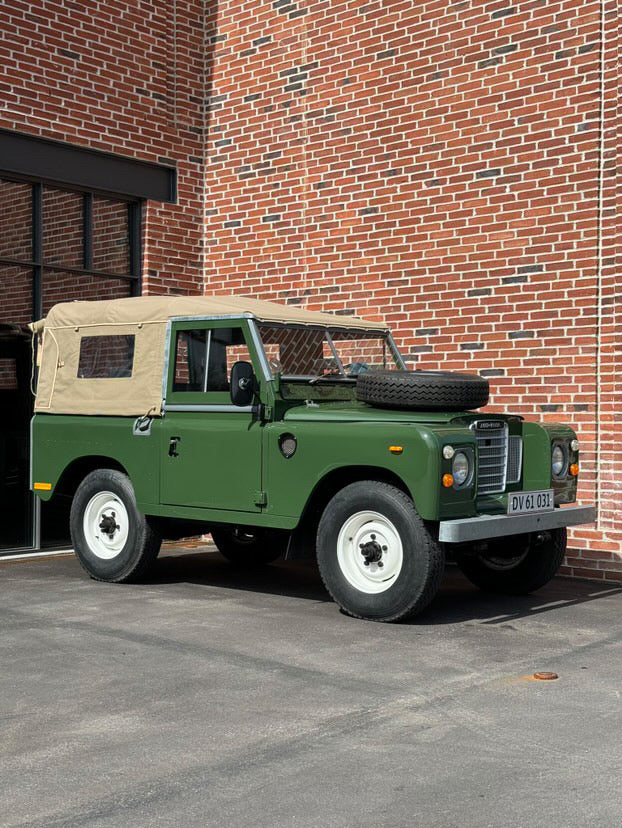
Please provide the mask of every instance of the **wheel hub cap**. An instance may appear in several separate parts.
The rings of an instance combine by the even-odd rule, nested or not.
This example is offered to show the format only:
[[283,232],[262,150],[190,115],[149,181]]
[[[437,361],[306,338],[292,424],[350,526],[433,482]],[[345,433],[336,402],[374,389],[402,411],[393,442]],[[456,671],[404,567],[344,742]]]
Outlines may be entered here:
[[368,594],[382,593],[391,587],[401,572],[403,561],[403,549],[401,539],[397,529],[387,517],[379,513],[371,511],[363,511],[351,515],[343,524],[337,540],[337,558],[342,573],[348,582],[357,589]]
[[129,518],[126,508],[120,499],[115,493],[108,491],[103,491],[94,495],[87,504],[83,516],[83,527],[84,537],[90,551],[97,557],[105,560],[112,559],[122,552],[128,539],[129,529]]
[[[383,554],[383,547],[376,541],[376,537],[373,533],[370,540],[365,543],[359,544],[361,554],[364,558],[364,565],[368,566],[372,563],[377,563],[380,568],[383,568],[382,556]],[[384,552],[388,549],[385,545]]]
[[121,528],[116,522],[115,518],[116,516],[114,511],[109,515],[103,515],[102,520],[99,526],[103,533],[107,534],[112,538],[115,532]]

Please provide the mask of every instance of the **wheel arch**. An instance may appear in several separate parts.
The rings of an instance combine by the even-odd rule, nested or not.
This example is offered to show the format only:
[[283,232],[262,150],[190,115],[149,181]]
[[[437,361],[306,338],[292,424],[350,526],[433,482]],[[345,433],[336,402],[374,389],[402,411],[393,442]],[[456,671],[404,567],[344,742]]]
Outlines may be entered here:
[[59,495],[63,495],[73,497],[81,481],[91,472],[97,469],[114,469],[123,473],[129,477],[128,471],[119,461],[112,457],[104,455],[89,455],[76,458],[69,463],[63,470],[59,477],[54,489],[52,497]]
[[298,524],[292,533],[290,544],[286,558],[292,558],[313,557],[315,553],[315,539],[320,518],[326,506],[335,494],[348,484],[364,480],[374,480],[387,483],[394,486],[403,492],[414,501],[413,493],[409,489],[404,480],[395,473],[383,467],[366,465],[349,466],[338,467],[328,472],[317,481],[306,502]]

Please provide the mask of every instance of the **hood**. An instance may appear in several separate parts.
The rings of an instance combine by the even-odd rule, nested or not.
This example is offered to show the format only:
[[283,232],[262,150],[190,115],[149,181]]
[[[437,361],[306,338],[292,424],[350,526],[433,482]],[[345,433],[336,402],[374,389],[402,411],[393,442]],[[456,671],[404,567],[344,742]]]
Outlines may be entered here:
[[364,403],[348,402],[331,402],[307,403],[290,408],[284,415],[284,421],[358,422],[392,422],[415,423],[446,424],[458,417],[467,416],[472,412],[457,412],[417,411],[409,410],[377,408]]

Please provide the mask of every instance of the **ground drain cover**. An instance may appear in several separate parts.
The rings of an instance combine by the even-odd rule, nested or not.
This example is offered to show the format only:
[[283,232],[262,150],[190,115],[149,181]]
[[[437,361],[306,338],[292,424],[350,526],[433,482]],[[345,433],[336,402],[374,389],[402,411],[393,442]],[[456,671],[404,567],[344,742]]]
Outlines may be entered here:
[[537,680],[547,681],[559,679],[559,675],[553,672],[543,671],[533,673],[533,678]]

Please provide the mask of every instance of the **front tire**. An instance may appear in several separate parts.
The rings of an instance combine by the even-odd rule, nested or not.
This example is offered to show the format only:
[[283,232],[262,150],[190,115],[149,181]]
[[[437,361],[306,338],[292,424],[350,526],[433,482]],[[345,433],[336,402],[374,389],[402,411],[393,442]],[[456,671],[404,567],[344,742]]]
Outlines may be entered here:
[[72,543],[77,557],[84,570],[95,580],[119,583],[138,580],[145,576],[158,555],[162,539],[147,519],[138,509],[132,485],[128,477],[120,471],[112,469],[98,469],[87,475],[78,487],[73,499],[70,516],[70,528]]
[[444,557],[442,548],[418,514],[411,499],[403,491],[383,482],[370,480],[356,482],[339,491],[328,504],[320,520],[317,538],[317,558],[321,576],[328,591],[346,614],[359,618],[388,622],[402,620],[423,610],[436,595],[444,569]]
[[491,543],[485,554],[475,555],[464,555],[456,562],[464,575],[475,585],[486,592],[509,595],[528,594],[542,587],[556,575],[564,559],[567,540],[565,527],[547,532],[539,541],[537,535],[521,535],[502,538]]

